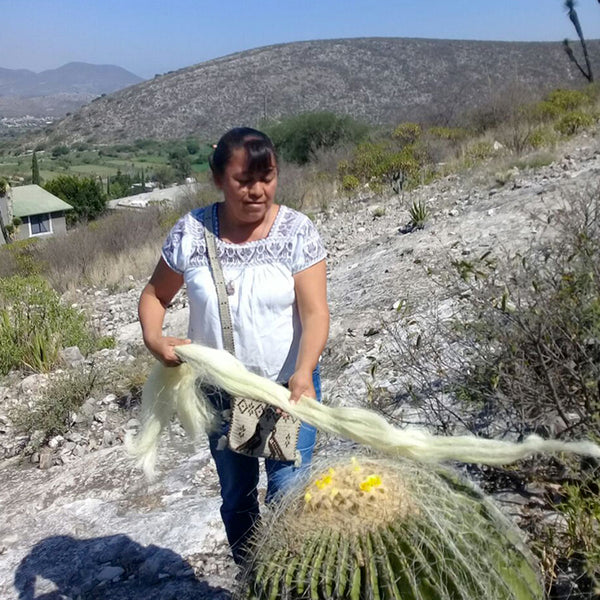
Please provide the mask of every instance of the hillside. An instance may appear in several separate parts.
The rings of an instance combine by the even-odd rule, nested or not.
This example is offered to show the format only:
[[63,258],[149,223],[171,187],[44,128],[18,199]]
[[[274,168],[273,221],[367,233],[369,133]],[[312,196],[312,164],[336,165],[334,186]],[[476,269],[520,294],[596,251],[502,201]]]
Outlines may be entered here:
[[120,67],[113,65],[97,65],[80,62],[72,62],[55,69],[35,73],[29,70],[0,68],[0,117],[16,117],[28,114],[35,116],[64,116],[65,110],[74,110],[102,93],[110,93],[142,81],[140,77]]
[[[562,86],[571,87],[582,84],[581,75],[567,58],[560,42],[499,42],[388,38],[362,38],[299,42],[258,48],[213,60],[160,76],[95,101],[46,131],[50,142],[69,142],[107,143],[145,138],[170,139],[191,135],[215,137],[228,128],[242,123],[256,126],[265,117],[271,119],[304,111],[327,110],[348,114],[377,125],[435,116],[450,119],[470,108],[492,100],[514,83],[539,91]],[[592,63],[600,63],[600,41],[591,41],[589,45]]]
[[[112,394],[87,399],[68,435],[55,437],[49,444],[19,463],[19,457],[29,440],[16,431],[8,415],[16,404],[33,406],[49,376],[44,374],[4,381],[0,401],[0,476],[5,483],[0,492],[5,527],[0,527],[0,596],[9,600],[26,597],[35,584],[36,597],[79,597],[124,600],[177,598],[181,600],[229,600],[235,574],[219,517],[219,493],[207,443],[201,438],[194,447],[175,423],[159,452],[160,474],[151,484],[133,469],[121,446],[125,432],[139,428],[138,408]],[[513,169],[513,179],[503,185],[487,170],[457,173],[405,194],[376,196],[314,215],[327,249],[332,327],[322,364],[325,399],[332,405],[364,405],[373,389],[396,396],[405,377],[394,350],[405,325],[397,308],[400,299],[411,307],[410,333],[431,331],[437,319],[452,316],[464,300],[440,283],[452,260],[473,259],[489,251],[498,258],[544,243],[553,233],[547,226],[564,210],[565,202],[596,187],[600,168],[600,133],[597,128],[559,147],[551,164]],[[102,350],[88,360],[105,372],[133,364],[141,342],[135,305],[144,281],[132,282],[130,291],[111,295],[108,290],[78,290],[78,302],[89,308],[104,333],[117,335],[118,348]],[[553,526],[564,523],[546,502],[552,489],[538,484],[512,489],[509,478],[494,497],[517,522],[532,513]],[[424,230],[402,234],[411,201],[424,201],[432,215]],[[186,302],[180,294],[168,312],[166,333],[181,336],[187,321]],[[318,454],[357,453],[358,448],[321,435]],[[418,415],[410,405],[400,406],[401,424],[417,424]],[[553,598],[573,598],[577,588],[568,586]],[[442,404],[436,409],[452,418],[452,407]],[[265,480],[258,485],[264,493]]]

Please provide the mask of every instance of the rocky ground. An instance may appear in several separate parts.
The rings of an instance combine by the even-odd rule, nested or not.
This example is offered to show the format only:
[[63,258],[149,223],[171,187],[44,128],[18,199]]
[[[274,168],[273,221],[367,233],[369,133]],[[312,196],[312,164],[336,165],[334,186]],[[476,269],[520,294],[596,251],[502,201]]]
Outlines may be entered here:
[[[25,378],[13,372],[0,386],[0,501],[3,519],[0,525],[0,597],[7,599],[143,599],[229,598],[235,577],[219,515],[219,499],[215,473],[205,441],[191,443],[176,424],[162,444],[158,479],[148,484],[127,458],[121,444],[126,432],[139,427],[135,399],[115,393],[88,399],[73,419],[72,431],[33,451],[32,439],[17,432],[10,417],[15,405],[33,405],[49,376],[33,374]],[[451,311],[455,299],[440,283],[452,260],[476,258],[491,250],[496,256],[526,248],[546,233],[547,217],[562,207],[570,196],[597,184],[600,173],[600,134],[596,132],[572,140],[549,165],[532,169],[515,169],[497,174],[493,168],[445,178],[411,192],[390,196],[363,196],[314,217],[329,252],[329,294],[332,316],[331,336],[323,358],[324,397],[327,402],[346,405],[363,404],[371,386],[395,394],[403,377],[390,354],[389,326],[397,322],[399,301],[412,307],[414,319],[424,324],[433,315]],[[76,302],[88,309],[101,333],[117,337],[117,347],[88,358],[98,369],[139,368],[140,338],[135,308],[143,282],[131,281],[131,290],[113,295],[105,290],[82,290]],[[509,513],[515,514],[536,500],[537,489],[505,490],[497,495]],[[186,300],[180,294],[169,313],[165,329],[176,336],[186,333]],[[431,216],[424,229],[408,233],[409,207],[414,200],[424,202]],[[339,440],[322,439],[318,445],[321,453],[342,451]],[[73,366],[84,360],[74,350],[64,357]],[[371,368],[378,363],[376,376]]]

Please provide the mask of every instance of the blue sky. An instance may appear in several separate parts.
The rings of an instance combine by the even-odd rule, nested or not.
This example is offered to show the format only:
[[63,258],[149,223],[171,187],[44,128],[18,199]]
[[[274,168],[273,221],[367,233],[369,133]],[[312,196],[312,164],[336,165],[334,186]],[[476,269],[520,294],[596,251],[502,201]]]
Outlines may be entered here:
[[[143,77],[148,77],[235,52],[272,44],[303,40],[351,37],[410,37],[520,41],[559,41],[576,36],[563,8],[564,0],[217,0],[0,0],[2,23],[0,38],[0,67],[38,71],[57,67],[71,61],[119,65]],[[597,0],[579,0],[576,7],[587,39],[600,39],[600,5]]]

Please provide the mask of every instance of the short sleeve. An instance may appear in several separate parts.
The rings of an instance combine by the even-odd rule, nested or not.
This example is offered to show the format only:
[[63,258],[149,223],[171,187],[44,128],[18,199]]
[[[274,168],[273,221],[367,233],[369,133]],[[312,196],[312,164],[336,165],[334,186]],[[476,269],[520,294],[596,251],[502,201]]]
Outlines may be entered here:
[[297,231],[294,250],[292,256],[292,263],[291,267],[293,275],[317,263],[326,258],[326,252],[320,236],[316,228],[310,219],[305,216],[304,221]]
[[183,250],[183,239],[185,232],[185,216],[176,223],[169,233],[163,246],[161,254],[164,260],[171,269],[178,273],[183,274],[186,267],[186,262]]

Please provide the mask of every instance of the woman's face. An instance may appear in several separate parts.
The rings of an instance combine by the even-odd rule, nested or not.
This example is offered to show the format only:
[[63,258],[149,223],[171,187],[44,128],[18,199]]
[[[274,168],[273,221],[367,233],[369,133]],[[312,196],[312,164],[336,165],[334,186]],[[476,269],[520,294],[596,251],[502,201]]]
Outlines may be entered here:
[[223,175],[215,178],[215,184],[223,193],[227,209],[234,218],[243,223],[255,223],[264,219],[269,210],[273,206],[277,184],[277,167],[273,156],[270,169],[263,172],[250,173],[246,170],[247,166],[247,154],[245,148],[237,148],[232,154],[227,164]]

